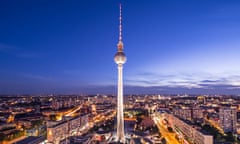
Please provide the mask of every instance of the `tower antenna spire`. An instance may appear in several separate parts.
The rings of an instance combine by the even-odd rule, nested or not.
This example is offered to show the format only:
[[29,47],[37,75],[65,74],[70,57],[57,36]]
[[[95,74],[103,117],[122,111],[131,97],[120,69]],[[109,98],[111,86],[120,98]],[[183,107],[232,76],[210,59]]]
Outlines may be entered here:
[[119,22],[120,20],[119,27],[119,41],[122,41],[122,4],[120,2],[120,13]]
[[119,22],[119,38],[118,47],[118,51],[123,51],[123,47],[122,34],[122,5],[120,2],[120,9]]

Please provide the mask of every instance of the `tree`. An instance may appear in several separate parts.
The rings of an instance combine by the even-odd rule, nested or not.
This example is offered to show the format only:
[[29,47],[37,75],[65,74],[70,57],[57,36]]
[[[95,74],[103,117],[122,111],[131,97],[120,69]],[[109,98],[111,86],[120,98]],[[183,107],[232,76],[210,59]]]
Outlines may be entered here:
[[223,138],[225,138],[227,142],[234,142],[235,140],[232,132],[227,132],[225,137]]
[[161,142],[162,140],[162,144],[167,144],[167,142],[165,138],[162,138]]
[[3,141],[5,136],[3,133],[0,133],[0,141]]
[[170,132],[174,132],[173,131],[172,127],[168,127],[168,131]]
[[50,115],[49,118],[50,116],[50,120],[54,121],[58,120],[56,118],[56,115]]

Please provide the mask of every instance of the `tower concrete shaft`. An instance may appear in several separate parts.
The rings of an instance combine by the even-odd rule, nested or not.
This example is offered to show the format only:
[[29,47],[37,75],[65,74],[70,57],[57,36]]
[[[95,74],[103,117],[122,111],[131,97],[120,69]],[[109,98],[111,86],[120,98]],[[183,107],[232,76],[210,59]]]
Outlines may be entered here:
[[124,123],[123,106],[123,83],[122,72],[123,68],[122,64],[118,64],[118,96],[117,100],[118,98],[117,107],[118,107],[117,110],[117,141],[119,141],[123,143],[125,142],[124,127]]
[[123,108],[124,110],[123,103],[123,65],[126,61],[126,57],[123,51],[122,31],[122,12],[121,3],[120,6],[120,16],[119,21],[120,19],[119,30],[119,40],[117,45],[118,49],[118,50],[114,57],[115,62],[118,66],[118,88],[117,105],[117,141],[123,143],[125,143],[124,126],[124,119]]

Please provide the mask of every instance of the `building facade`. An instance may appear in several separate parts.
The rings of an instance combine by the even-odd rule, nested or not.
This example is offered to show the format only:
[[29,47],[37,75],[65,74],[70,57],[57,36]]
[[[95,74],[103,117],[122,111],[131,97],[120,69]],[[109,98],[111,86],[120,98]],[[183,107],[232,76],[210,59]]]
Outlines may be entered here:
[[219,111],[219,120],[220,126],[223,130],[225,132],[235,132],[236,130],[237,118],[237,114],[236,109],[229,108],[229,107],[227,108],[223,107],[225,108],[220,108]]
[[171,119],[172,124],[171,124],[174,128],[178,136],[179,134],[182,138],[186,139],[192,143],[197,144],[213,144],[213,136],[207,134],[196,127],[195,126],[188,123],[187,122],[180,119],[171,114],[169,114],[167,115],[168,119]]
[[47,138],[48,142],[55,143],[53,144],[58,144],[61,140],[66,139],[68,137],[73,135],[78,132],[78,130],[86,125],[88,121],[88,115],[82,115],[72,118],[65,118],[61,121],[60,122],[56,122],[48,121],[47,126]]

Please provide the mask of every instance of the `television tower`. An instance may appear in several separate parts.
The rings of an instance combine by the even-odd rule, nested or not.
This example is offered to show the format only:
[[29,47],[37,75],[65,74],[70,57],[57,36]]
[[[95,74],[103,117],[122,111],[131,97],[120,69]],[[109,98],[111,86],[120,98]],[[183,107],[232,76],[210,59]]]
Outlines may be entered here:
[[120,20],[119,27],[119,40],[117,46],[117,50],[118,48],[116,55],[115,53],[114,60],[115,62],[118,66],[118,87],[117,104],[117,141],[123,143],[125,143],[124,127],[124,123],[123,106],[123,70],[123,65],[126,61],[126,57],[123,51],[122,31],[122,7],[120,3],[120,13],[119,22]]

